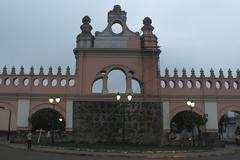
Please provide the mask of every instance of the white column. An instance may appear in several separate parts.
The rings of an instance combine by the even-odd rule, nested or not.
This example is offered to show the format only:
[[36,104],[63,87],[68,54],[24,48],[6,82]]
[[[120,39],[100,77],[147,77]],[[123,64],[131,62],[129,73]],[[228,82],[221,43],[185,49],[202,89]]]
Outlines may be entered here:
[[126,93],[129,94],[129,93],[132,94],[133,93],[132,88],[132,76],[129,72],[128,75],[126,77]]
[[103,84],[102,93],[104,94],[108,94],[108,86],[107,85],[108,77],[105,73],[103,76]]
[[163,129],[165,130],[169,130],[170,128],[170,110],[169,101],[164,101],[163,104]]
[[72,126],[73,122],[72,124],[73,120],[73,101],[68,100],[66,103],[66,130],[71,131],[72,131],[73,125]]
[[206,129],[214,130],[218,130],[218,126],[217,111],[217,103],[213,101],[205,101],[205,114],[207,114],[208,122],[206,124]]
[[30,107],[30,100],[25,99],[22,99],[18,100],[18,105],[17,120],[17,127],[20,128],[27,128],[28,126],[28,122]]

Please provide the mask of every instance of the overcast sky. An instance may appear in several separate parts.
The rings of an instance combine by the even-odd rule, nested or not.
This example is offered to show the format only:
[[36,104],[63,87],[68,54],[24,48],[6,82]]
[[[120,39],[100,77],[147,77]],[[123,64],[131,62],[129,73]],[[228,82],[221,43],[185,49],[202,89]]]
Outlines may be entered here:
[[73,71],[75,67],[75,59],[72,50],[74,49],[76,37],[80,31],[81,20],[83,16],[88,15],[92,18],[93,35],[97,31],[102,31],[107,26],[107,12],[112,9],[115,4],[119,4],[127,13],[127,25],[133,32],[140,31],[144,17],[149,17],[153,20],[154,33],[158,38],[162,52],[160,58],[160,66],[162,72],[166,66],[171,70],[176,67],[180,70],[185,67],[189,73],[191,69],[195,67],[197,74],[202,67],[207,75],[211,67],[215,70],[217,76],[219,68],[223,68],[225,72],[230,68],[234,71],[239,68],[240,60],[240,0],[150,0],[146,1],[142,0],[89,0],[85,1],[81,0],[0,0],[0,63],[1,69],[6,64],[9,68],[13,65],[19,68],[22,64],[28,72],[31,65],[35,66],[35,72],[39,73],[39,68],[42,64],[45,67],[52,65],[55,71],[60,64],[64,68],[69,65]]

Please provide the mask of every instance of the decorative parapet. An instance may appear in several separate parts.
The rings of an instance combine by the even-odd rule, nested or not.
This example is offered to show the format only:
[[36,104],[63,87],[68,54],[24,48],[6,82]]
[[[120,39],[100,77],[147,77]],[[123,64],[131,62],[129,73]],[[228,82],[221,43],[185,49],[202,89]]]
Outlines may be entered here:
[[[108,14],[108,23],[106,27],[103,31],[96,31],[95,33],[94,46],[93,48],[120,48],[133,48],[131,49],[141,48],[141,43],[140,36],[138,32],[134,32],[129,29],[127,25],[127,14],[125,11],[121,9],[120,5],[115,5],[113,9],[114,10],[109,11]],[[146,46],[145,48],[152,48],[147,46]]]
[[182,71],[182,76],[178,76],[178,70],[174,69],[173,73],[173,77],[169,76],[169,71],[167,68],[165,71],[165,75],[161,76],[160,79],[160,92],[162,96],[166,95],[167,96],[175,95],[180,96],[184,95],[184,96],[188,95],[189,96],[202,96],[206,95],[217,96],[221,95],[226,96],[239,96],[240,94],[240,73],[239,68],[236,72],[236,76],[234,77],[233,77],[231,69],[228,70],[228,75],[224,77],[223,71],[221,68],[219,71],[219,75],[217,78],[216,76],[213,69],[210,70],[210,74],[209,76],[205,76],[204,71],[202,68],[200,71],[200,75],[198,76],[195,75],[195,71],[193,68],[191,71],[191,75],[187,77],[186,71],[184,68]]
[[67,67],[65,75],[62,75],[61,67],[58,67],[57,74],[53,74],[52,67],[49,67],[48,72],[48,74],[44,74],[44,68],[40,66],[40,70],[39,74],[34,74],[34,69],[33,65],[30,69],[30,73],[28,74],[27,75],[24,71],[24,67],[22,65],[19,73],[16,73],[16,70],[14,66],[12,68],[10,73],[7,72],[7,68],[8,67],[4,66],[3,71],[0,75],[0,93],[31,93],[31,94],[35,92],[38,93],[43,93],[47,94],[49,91],[62,93],[66,92],[66,88],[72,89],[76,84],[76,75],[71,75],[70,73],[70,69],[71,68]]

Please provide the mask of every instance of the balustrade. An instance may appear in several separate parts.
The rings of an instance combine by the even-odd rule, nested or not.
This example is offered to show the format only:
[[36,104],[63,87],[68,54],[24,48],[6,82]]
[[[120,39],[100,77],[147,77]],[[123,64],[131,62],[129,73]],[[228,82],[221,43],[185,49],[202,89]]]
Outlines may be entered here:
[[35,89],[39,89],[41,90],[45,88],[52,89],[53,89],[57,88],[61,90],[62,87],[63,91],[67,88],[71,88],[75,86],[76,84],[76,76],[70,74],[70,69],[71,68],[67,67],[65,76],[64,74],[63,76],[61,72],[61,67],[58,67],[57,74],[53,74],[52,67],[49,67],[48,74],[44,74],[44,70],[41,66],[39,74],[34,74],[34,69],[32,66],[29,74],[24,73],[24,67],[20,67],[20,71],[17,75],[16,70],[13,66],[10,73],[7,72],[7,68],[8,67],[4,66],[2,74],[0,74],[0,92],[6,93],[6,89],[9,94],[9,92],[13,92],[14,93],[17,89],[21,90],[21,93],[26,93],[30,92],[29,88]]
[[240,74],[239,70],[236,71],[236,75],[234,78],[230,69],[228,71],[228,75],[225,77],[221,68],[219,71],[219,77],[216,77],[212,68],[210,71],[210,75],[209,76],[205,76],[204,71],[202,68],[200,71],[200,75],[198,76],[195,75],[195,71],[193,68],[191,71],[191,75],[187,77],[186,71],[184,68],[182,71],[182,75],[180,76],[179,77],[177,69],[174,69],[173,77],[169,76],[169,71],[167,68],[165,71],[165,75],[160,77],[160,82],[161,94],[164,95],[174,95],[177,93],[182,93],[182,95],[186,94],[190,94],[193,93],[193,95],[222,95],[220,94],[227,96],[235,95],[239,95],[240,91],[240,85],[239,87],[240,81]]

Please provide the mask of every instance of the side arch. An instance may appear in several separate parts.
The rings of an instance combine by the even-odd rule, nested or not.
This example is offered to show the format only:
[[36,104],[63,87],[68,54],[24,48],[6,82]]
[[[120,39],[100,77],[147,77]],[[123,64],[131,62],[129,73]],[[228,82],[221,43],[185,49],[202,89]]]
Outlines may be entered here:
[[141,85],[142,87],[141,81],[137,80],[139,79],[132,78],[132,83],[131,81],[132,85],[132,90],[134,94],[138,93],[136,94],[140,94],[143,92],[142,89]]
[[103,89],[103,78],[99,78],[95,80],[94,80],[92,84],[91,85],[92,89],[91,87],[91,92],[94,93],[102,93]]
[[[17,128],[17,105],[16,108],[13,104],[6,102],[1,101],[0,103],[0,107],[9,108],[5,110],[6,109],[0,109],[1,114],[0,117],[1,115],[0,120],[1,118],[0,126],[0,130],[4,131],[8,130],[9,120],[10,117],[8,116],[11,116],[10,131],[15,131]],[[4,111],[1,112],[1,110],[2,110]]]
[[[43,109],[53,109],[53,106],[51,104],[47,103],[43,103],[39,104],[31,108],[29,116],[30,117],[35,113],[40,110]],[[64,107],[58,104],[58,105],[55,106],[55,110],[61,114],[64,119],[65,121],[66,119],[66,110],[62,108],[64,108]]]
[[[190,111],[190,109],[185,105],[178,105],[180,106],[171,107],[170,112],[170,123],[174,117],[179,113],[185,111]],[[198,113],[196,114],[203,115],[204,113],[202,107],[197,108],[197,107],[193,109],[193,112]]]
[[35,131],[41,129],[46,130],[44,131],[57,130],[64,131],[66,128],[66,122],[62,115],[58,111],[51,108],[44,108],[46,109],[41,109],[38,111],[32,114],[32,115],[29,120],[32,130]]
[[16,115],[17,113],[17,107],[15,107],[15,106],[11,104],[6,102],[1,102],[0,100],[0,107],[6,107],[10,110],[12,110],[10,111]]
[[234,112],[240,112],[240,104],[239,106],[237,105],[231,105],[229,106],[222,107],[224,108],[222,109],[218,112],[218,122],[219,122],[222,116],[228,112],[234,111],[232,112],[236,111]]

